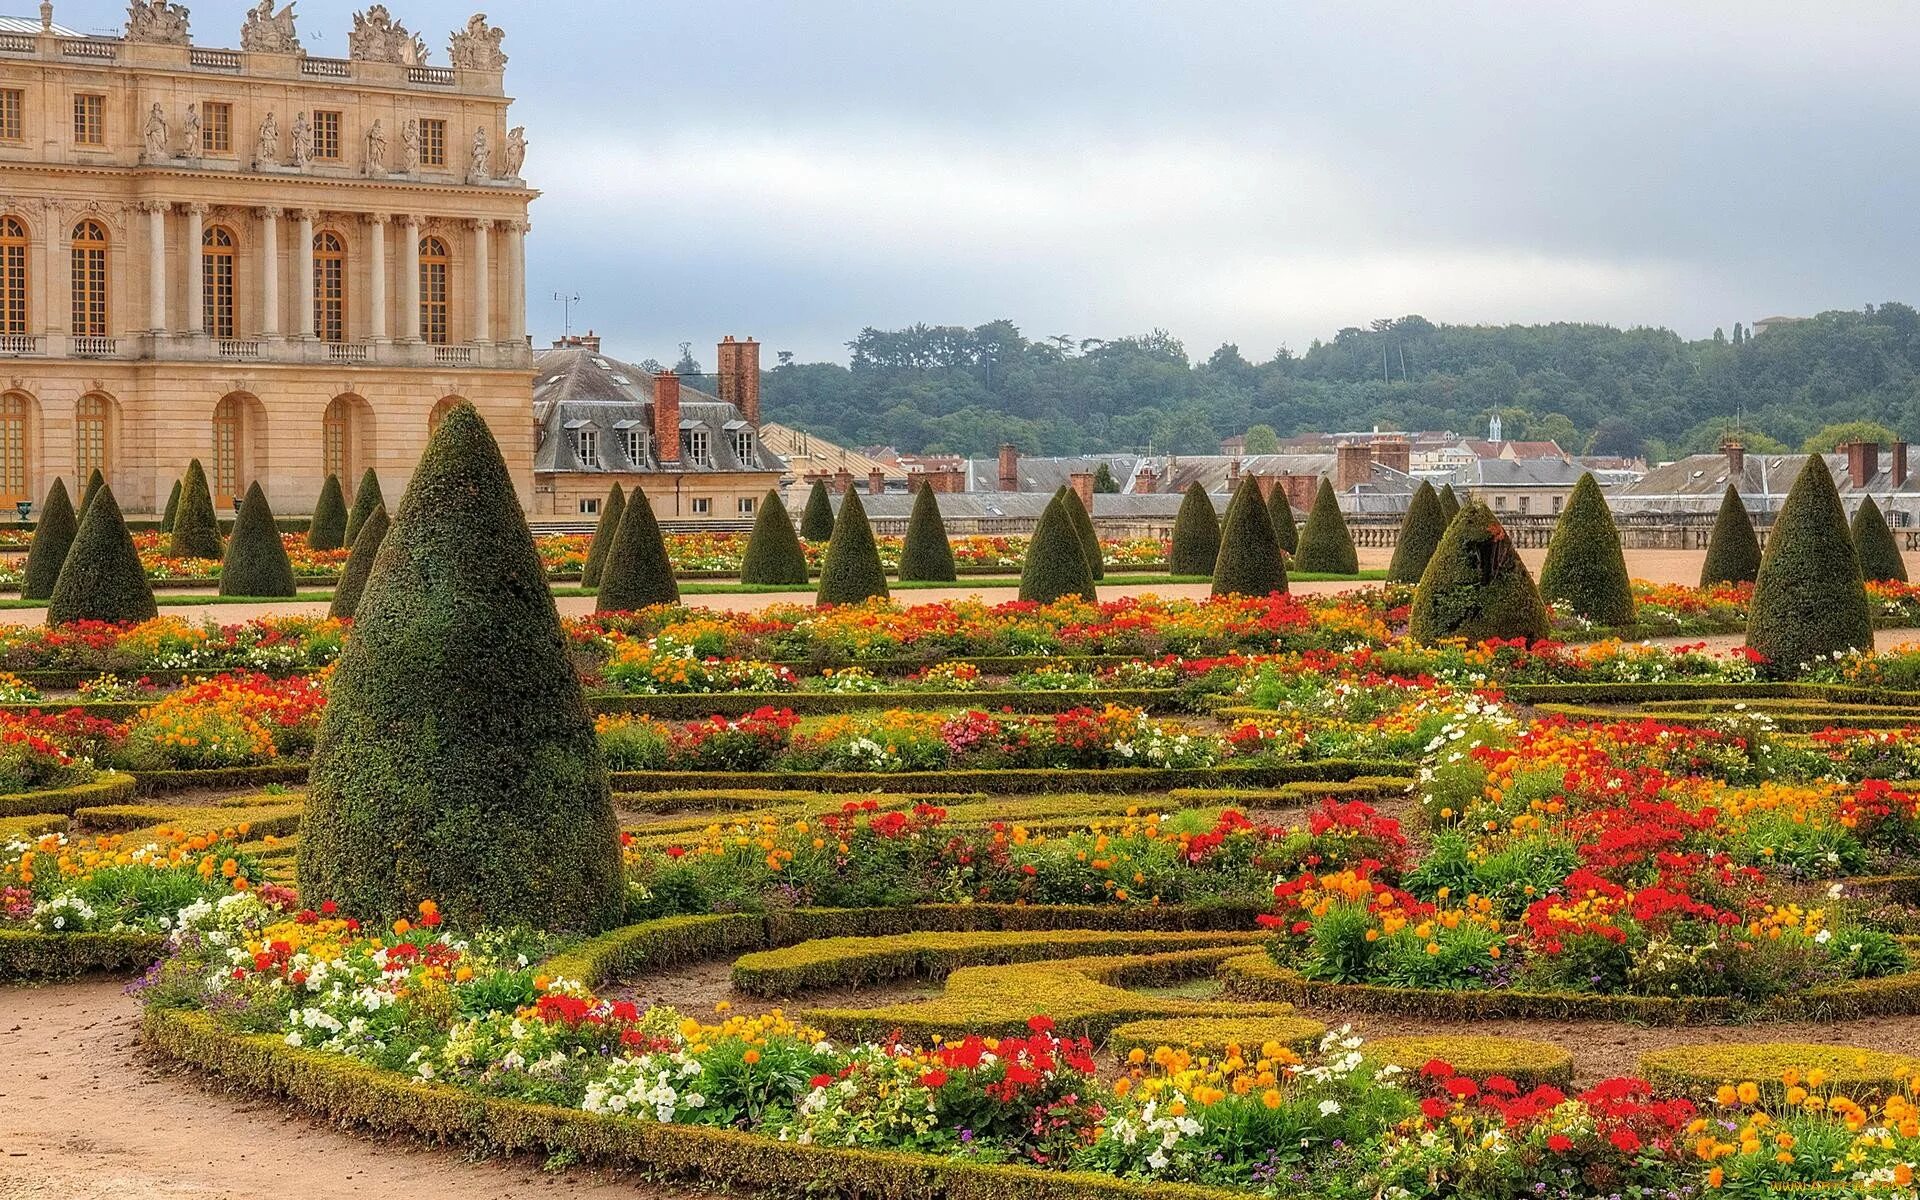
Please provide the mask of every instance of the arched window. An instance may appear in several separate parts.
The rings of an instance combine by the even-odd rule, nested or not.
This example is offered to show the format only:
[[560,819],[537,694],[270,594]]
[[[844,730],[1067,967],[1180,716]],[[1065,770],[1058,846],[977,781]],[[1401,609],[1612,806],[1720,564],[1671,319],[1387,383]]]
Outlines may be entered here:
[[19,500],[28,498],[30,416],[31,400],[20,393],[10,392],[0,397],[0,503],[11,505]]
[[326,342],[342,342],[346,341],[347,307],[345,243],[334,231],[323,231],[315,235],[313,247],[314,265],[314,329],[317,337]]
[[429,415],[429,434],[435,432],[444,419],[455,407],[464,402],[460,396],[447,396],[436,403]]
[[266,472],[265,412],[257,399],[246,393],[233,393],[223,398],[214,409],[212,427],[214,446],[212,480],[213,499],[217,509],[224,509],[233,503],[251,482]]
[[106,475],[109,469],[110,433],[112,401],[98,394],[88,394],[76,403],[75,418],[76,478],[84,483],[96,468]]
[[429,344],[444,345],[449,341],[450,256],[446,242],[437,237],[426,237],[420,242],[419,317],[421,339]]
[[333,399],[325,411],[323,419],[323,473],[337,476],[346,484],[357,478],[365,463],[371,430],[372,411],[364,399],[354,395],[342,395]]
[[79,223],[73,228],[71,249],[72,271],[72,334],[77,337],[105,337],[108,333],[108,239],[106,229],[100,222],[89,219]]
[[224,226],[215,225],[204,229],[202,237],[202,281],[204,320],[207,332],[214,338],[231,339],[236,336],[235,238],[231,230]]
[[0,335],[24,335],[28,333],[28,262],[29,240],[26,225],[14,216],[0,217]]

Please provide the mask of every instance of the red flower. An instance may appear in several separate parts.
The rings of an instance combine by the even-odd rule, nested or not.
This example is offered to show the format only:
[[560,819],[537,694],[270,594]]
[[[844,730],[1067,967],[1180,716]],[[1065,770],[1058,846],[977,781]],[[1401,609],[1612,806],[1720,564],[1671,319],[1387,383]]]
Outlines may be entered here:
[[1621,1128],[1614,1131],[1609,1138],[1614,1147],[1624,1153],[1635,1153],[1641,1148],[1641,1138],[1631,1129]]
[[1573,1146],[1572,1140],[1563,1134],[1553,1134],[1548,1138],[1547,1143],[1548,1148],[1555,1153],[1564,1154],[1571,1150]]
[[1427,1061],[1420,1069],[1419,1073],[1423,1076],[1431,1078],[1445,1078],[1452,1077],[1455,1073],[1453,1066],[1443,1060],[1435,1058]]
[[920,1077],[921,1086],[931,1089],[938,1089],[947,1082],[949,1077],[946,1072],[936,1069],[927,1072]]
[[1448,1111],[1448,1106],[1446,1102],[1437,1097],[1429,1097],[1422,1100],[1420,1106],[1423,1113],[1429,1118],[1436,1121],[1445,1117]]
[[1028,1019],[1027,1026],[1031,1032],[1038,1034],[1050,1032],[1054,1027],[1054,1023],[1051,1018],[1043,1014],[1039,1014]]
[[1478,1095],[1479,1091],[1478,1085],[1471,1079],[1463,1076],[1448,1079],[1443,1082],[1443,1087],[1462,1099],[1470,1099]]

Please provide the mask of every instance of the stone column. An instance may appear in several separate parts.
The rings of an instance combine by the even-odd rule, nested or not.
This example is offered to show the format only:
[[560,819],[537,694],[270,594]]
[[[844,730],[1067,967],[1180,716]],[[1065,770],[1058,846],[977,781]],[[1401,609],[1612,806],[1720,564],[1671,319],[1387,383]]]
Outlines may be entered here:
[[474,223],[474,250],[473,341],[483,343],[491,341],[491,286],[490,241],[494,222],[481,218]]
[[38,261],[36,267],[35,286],[30,286],[30,301],[38,313],[40,330],[50,338],[66,331],[67,277],[61,272],[66,263],[59,253],[59,247],[65,244],[67,234],[57,201],[45,198],[32,208],[36,215]]
[[207,209],[204,204],[192,203],[185,206],[188,219],[184,251],[187,263],[186,329],[189,335],[198,336],[206,333],[204,305],[204,256],[203,252],[204,218]]
[[407,241],[405,257],[406,269],[403,281],[403,311],[399,325],[399,340],[406,342],[417,342],[421,336],[420,321],[420,267],[421,217],[409,213],[402,219]]
[[370,259],[371,275],[369,292],[371,313],[371,338],[377,342],[386,342],[390,335],[387,296],[387,232],[389,217],[383,213],[373,213],[366,217],[370,233]]
[[315,211],[308,209],[299,209],[294,212],[298,224],[295,244],[293,248],[296,284],[295,310],[298,315],[294,326],[297,337],[310,339],[316,336],[314,260],[313,252]]
[[508,293],[507,297],[508,315],[506,339],[515,346],[525,344],[526,336],[525,234],[529,226],[523,220],[506,222],[507,237],[506,260]]
[[280,334],[281,322],[278,236],[283,210],[269,205],[261,210],[260,249],[260,330],[263,338],[277,338]]
[[162,202],[150,202],[141,203],[141,210],[147,214],[147,229],[149,260],[149,328],[156,336],[167,331],[166,215],[168,206]]

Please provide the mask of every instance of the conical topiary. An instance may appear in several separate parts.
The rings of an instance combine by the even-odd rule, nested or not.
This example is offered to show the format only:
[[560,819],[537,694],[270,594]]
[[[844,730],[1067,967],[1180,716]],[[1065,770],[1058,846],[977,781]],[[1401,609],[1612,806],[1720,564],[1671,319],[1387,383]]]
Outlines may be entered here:
[[1771,530],[1757,575],[1750,611],[1746,645],[1763,657],[1769,674],[1786,676],[1816,659],[1853,649],[1869,649],[1873,644],[1871,613],[1858,557],[1837,490],[1823,457],[1809,454]]
[[250,485],[236,519],[223,564],[219,586],[219,595],[282,598],[295,596],[296,588],[290,561],[264,493],[257,481]]
[[1756,577],[1761,558],[1760,545],[1750,517],[1735,486],[1728,484],[1709,540],[1700,580],[1702,588],[1728,582],[1752,582]]
[[1079,538],[1092,575],[1096,582],[1104,578],[1103,549],[1086,508],[1079,496],[1071,487],[1062,487],[1059,492],[1066,500],[1065,508]]
[[356,542],[360,529],[375,508],[385,504],[377,473],[370,467],[364,471],[349,512],[343,536],[343,544],[350,546]]
[[1387,573],[1387,579],[1392,582],[1417,583],[1446,529],[1447,522],[1439,495],[1428,482],[1422,481],[1412,496],[1397,537],[1395,548]]
[[1267,499],[1267,505],[1270,521],[1273,527],[1277,546],[1290,560],[1298,550],[1299,532],[1291,501],[1284,489],[1276,483]]
[[1416,589],[1408,630],[1415,641],[1429,642],[1458,637],[1472,644],[1492,639],[1524,638],[1532,643],[1548,636],[1548,614],[1534,581],[1502,526],[1485,506],[1470,501],[1446,530]]
[[56,478],[48,491],[32,540],[24,569],[21,595],[24,600],[44,600],[50,598],[77,531],[78,519],[62,480]]
[[810,581],[810,571],[806,555],[790,515],[776,489],[770,489],[761,503],[742,559],[741,582],[747,584],[805,587]]
[[923,483],[916,496],[905,533],[897,574],[900,581],[955,581],[957,577],[951,545],[947,536],[937,497],[930,485]]
[[1245,479],[1235,490],[1229,501],[1221,528],[1220,547],[1213,573],[1212,592],[1214,596],[1264,596],[1288,591],[1287,557],[1282,552],[1270,517],[1268,504],[1261,499],[1258,486]]
[[1557,522],[1540,577],[1539,589],[1544,600],[1564,605],[1576,615],[1602,626],[1625,626],[1635,621],[1635,605],[1619,534],[1599,485],[1590,472],[1578,480]]
[[345,547],[345,527],[348,516],[342,487],[337,476],[329,473],[324,483],[311,517],[307,540],[308,548],[319,551],[337,550]]
[[329,609],[329,616],[335,618],[353,618],[360,602],[378,550],[389,530],[390,524],[384,504],[380,504],[363,524],[344,568]]
[[607,554],[617,533],[626,508],[626,498],[620,484],[616,481],[611,487],[600,511],[583,566],[582,586],[589,590],[596,589],[600,584]]
[[1357,552],[1330,482],[1323,477],[1316,493],[1315,502],[1299,535],[1299,547],[1290,568],[1297,571],[1347,575],[1358,574]]
[[1867,582],[1908,582],[1908,573],[1896,540],[1881,511],[1871,496],[1865,498],[1852,519],[1850,530],[1860,562],[1863,580]]
[[[1219,553],[1221,534],[1220,519],[1204,487],[1197,481],[1189,485],[1177,512],[1172,532],[1169,559],[1170,574],[1174,576],[1212,576]],[[1242,486],[1253,486],[1244,480]]]
[[816,480],[809,492],[808,498],[803,510],[799,533],[803,539],[813,542],[829,541],[834,533],[835,516],[827,486],[823,480]]
[[1097,601],[1096,584],[1068,507],[1068,493],[1057,493],[1046,506],[1029,541],[1018,594],[1021,601],[1049,604],[1068,596],[1077,596],[1089,602]]
[[105,482],[104,476],[100,469],[96,468],[91,473],[82,494],[81,502],[76,513],[76,529],[79,522],[83,522],[90,504]]
[[660,526],[643,489],[636,486],[628,499],[617,532],[605,558],[597,592],[595,612],[633,611],[653,605],[678,603],[679,592]]
[[182,482],[182,493],[170,539],[170,553],[175,557],[220,559],[224,556],[224,544],[207,479],[198,458],[190,462]]
[[1462,507],[1461,500],[1451,484],[1447,484],[1440,490],[1439,497],[1442,507],[1443,514],[1449,524],[1457,517]]
[[821,570],[816,600],[818,605],[857,604],[872,598],[888,598],[889,592],[885,574],[871,527],[858,495],[850,490],[844,495],[833,528]]
[[47,624],[56,626],[78,621],[133,623],[153,619],[158,614],[153,593],[120,509],[109,486],[103,485],[77,530],[48,602]]
[[163,533],[169,533],[173,530],[182,492],[182,485],[180,480],[176,479],[170,492],[164,511],[159,531]]

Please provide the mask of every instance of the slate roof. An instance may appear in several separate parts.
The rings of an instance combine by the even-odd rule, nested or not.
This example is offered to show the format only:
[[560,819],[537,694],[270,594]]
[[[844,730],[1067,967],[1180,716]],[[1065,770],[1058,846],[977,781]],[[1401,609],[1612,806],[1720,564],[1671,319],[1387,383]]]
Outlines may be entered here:
[[[1642,478],[1610,495],[1610,500],[1642,510],[1666,506],[1687,509],[1717,507],[1729,481],[1735,485],[1750,508],[1766,511],[1780,506],[1808,456],[1801,454],[1764,454],[1748,452],[1740,478],[1733,478],[1725,454],[1697,454],[1650,469]],[[1920,498],[1920,478],[1910,472],[1905,480],[1895,481],[1890,473],[1890,456],[1883,450],[1878,474],[1863,489],[1852,485],[1845,454],[1834,453],[1822,455],[1843,499],[1867,496],[1897,498],[1909,503]]]
[[[634,473],[695,474],[741,472],[784,472],[787,465],[756,436],[748,462],[736,455],[733,433],[748,428],[736,406],[682,383],[680,413],[681,454],[678,461],[661,465],[656,452],[641,463],[627,457],[624,431],[637,427],[653,432],[653,380],[646,370],[582,347],[547,350],[537,358],[533,390],[537,445],[534,456],[535,473]],[[598,463],[588,464],[579,458],[577,431],[587,428],[597,430]],[[710,456],[705,463],[695,463],[688,452],[688,433],[706,431]]]

